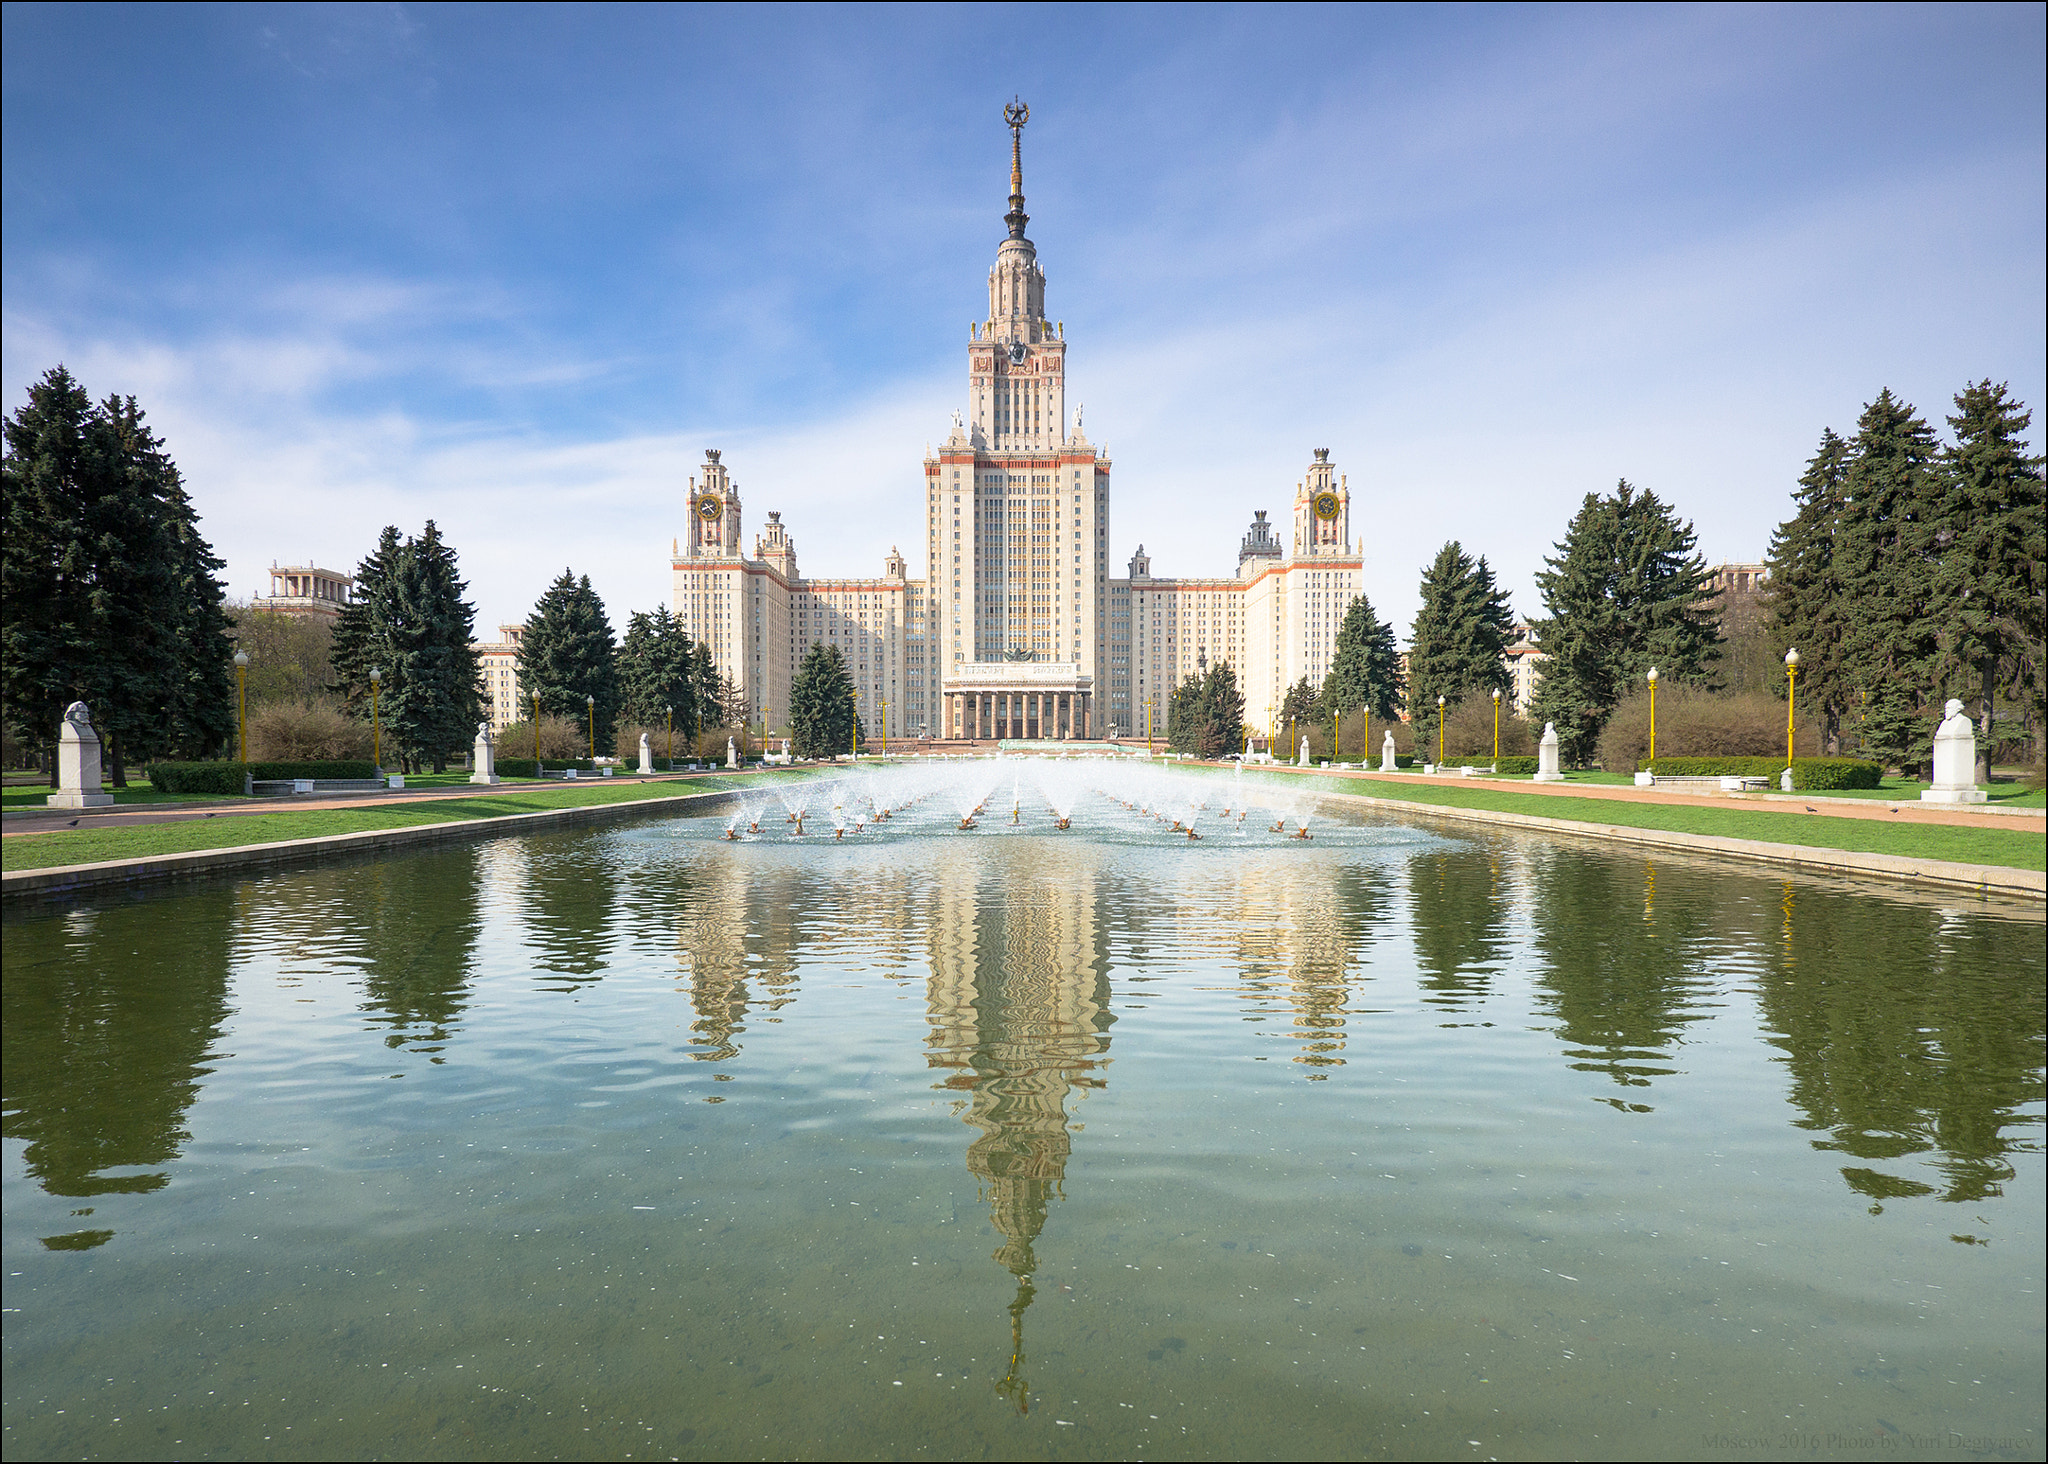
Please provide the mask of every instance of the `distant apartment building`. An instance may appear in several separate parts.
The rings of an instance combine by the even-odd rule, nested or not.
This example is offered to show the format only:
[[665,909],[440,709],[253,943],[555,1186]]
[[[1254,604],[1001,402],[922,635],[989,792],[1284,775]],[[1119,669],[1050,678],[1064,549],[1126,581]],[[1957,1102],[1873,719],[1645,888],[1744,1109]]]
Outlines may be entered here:
[[517,667],[517,655],[523,624],[500,624],[497,642],[475,644],[472,648],[478,656],[485,705],[494,734],[523,719],[522,696]]

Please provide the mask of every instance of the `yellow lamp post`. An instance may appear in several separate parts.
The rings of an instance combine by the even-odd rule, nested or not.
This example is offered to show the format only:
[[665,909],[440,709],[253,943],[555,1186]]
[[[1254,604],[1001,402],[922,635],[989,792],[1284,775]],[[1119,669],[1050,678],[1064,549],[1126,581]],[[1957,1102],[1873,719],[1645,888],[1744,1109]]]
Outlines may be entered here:
[[1440,694],[1437,699],[1437,707],[1439,715],[1439,756],[1437,760],[1437,765],[1440,770],[1444,763],[1444,717],[1445,697]]
[[1341,748],[1341,711],[1333,711],[1333,736],[1331,761],[1334,766],[1338,760]]
[[233,656],[236,673],[238,692],[238,741],[239,761],[246,764],[248,760],[246,738],[246,669],[250,659],[246,651],[238,649]]
[[1786,652],[1785,660],[1788,676],[1787,760],[1787,771],[1791,769],[1794,753],[1794,716],[1796,704],[1796,674],[1800,658],[1795,647]]
[[589,755],[593,763],[593,771],[595,762],[594,709],[594,694],[586,694],[589,734],[588,739]]
[[673,772],[673,705],[665,705],[666,735],[666,750],[665,759],[669,765],[668,771]]
[[381,728],[378,709],[378,701],[381,682],[381,671],[373,666],[368,673],[371,688],[373,719],[373,762],[381,775]]
[[532,693],[533,711],[534,750],[536,765],[536,777],[540,771],[541,744],[540,737],[540,698],[537,690]]
[[1145,715],[1146,736],[1148,751],[1148,758],[1153,755],[1153,742],[1152,721],[1154,706],[1153,698],[1148,698],[1145,704]]
[[[887,733],[886,729],[888,702],[884,700],[880,703],[881,713],[880,731],[881,735],[881,756],[887,758]],[[765,718],[764,720],[764,737],[765,735]]]
[[1500,757],[1499,748],[1499,736],[1501,697],[1501,691],[1496,687],[1492,692],[1494,714],[1493,759],[1496,769]]
[[858,709],[859,693],[857,687],[850,689],[849,697],[853,712],[853,719],[850,730],[850,750],[853,761],[857,761],[859,736],[858,717]]

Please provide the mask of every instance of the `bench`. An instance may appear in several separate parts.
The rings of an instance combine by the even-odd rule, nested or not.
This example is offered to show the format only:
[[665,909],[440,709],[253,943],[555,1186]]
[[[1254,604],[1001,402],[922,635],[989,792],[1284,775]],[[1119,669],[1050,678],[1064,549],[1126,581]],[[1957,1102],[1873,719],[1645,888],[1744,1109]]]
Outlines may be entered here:
[[1758,790],[1768,787],[1769,779],[1759,776],[1713,775],[1668,776],[1649,774],[1637,774],[1637,786],[1662,787],[1678,790],[1735,792]]
[[384,790],[388,785],[384,778],[363,779],[306,779],[250,780],[247,785],[250,796],[263,796],[270,797]]
[[556,770],[542,769],[538,775],[542,778],[548,778],[568,780],[576,780],[582,777],[613,777],[613,768],[605,767],[594,772],[586,770],[570,769]]

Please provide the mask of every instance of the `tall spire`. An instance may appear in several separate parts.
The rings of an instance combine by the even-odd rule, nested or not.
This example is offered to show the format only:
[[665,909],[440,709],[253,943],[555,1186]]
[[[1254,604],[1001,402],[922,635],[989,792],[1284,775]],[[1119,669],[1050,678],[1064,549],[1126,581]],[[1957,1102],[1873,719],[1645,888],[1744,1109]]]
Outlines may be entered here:
[[1024,211],[1021,166],[1021,130],[1029,119],[1029,108],[1019,99],[1015,99],[1004,107],[1004,120],[1013,132],[1013,158],[1011,179],[1010,210],[1005,216],[1010,238],[1022,240],[1028,216]]

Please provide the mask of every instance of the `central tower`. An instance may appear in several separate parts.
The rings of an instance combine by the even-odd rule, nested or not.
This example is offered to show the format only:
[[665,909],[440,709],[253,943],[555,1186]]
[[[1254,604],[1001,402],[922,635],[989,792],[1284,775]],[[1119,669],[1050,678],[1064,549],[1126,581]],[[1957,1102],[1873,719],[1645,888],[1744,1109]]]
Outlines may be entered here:
[[1079,407],[1068,425],[1064,328],[1045,316],[1045,277],[1027,230],[1020,139],[1030,113],[1020,99],[1003,110],[1013,140],[1006,232],[988,276],[988,314],[969,326],[967,406],[939,451],[926,457],[930,580],[927,622],[932,724],[947,735],[1024,737],[1100,735],[1092,719],[1092,684],[1105,652],[1109,463],[1082,434]]

